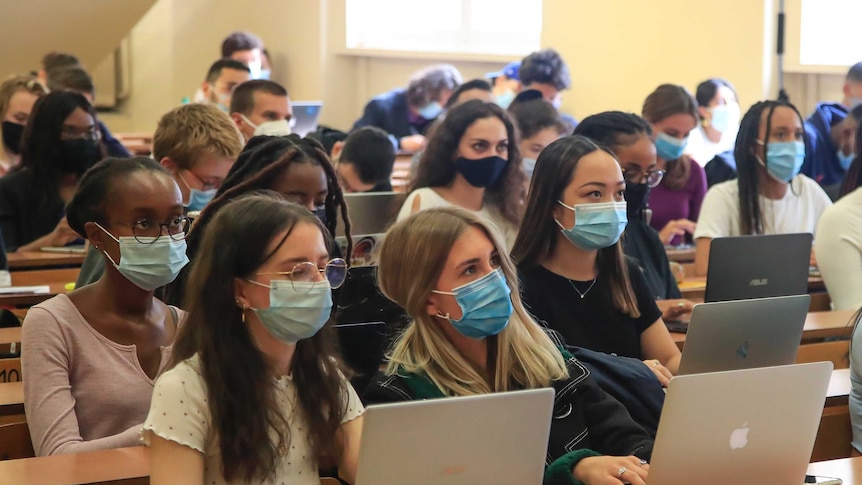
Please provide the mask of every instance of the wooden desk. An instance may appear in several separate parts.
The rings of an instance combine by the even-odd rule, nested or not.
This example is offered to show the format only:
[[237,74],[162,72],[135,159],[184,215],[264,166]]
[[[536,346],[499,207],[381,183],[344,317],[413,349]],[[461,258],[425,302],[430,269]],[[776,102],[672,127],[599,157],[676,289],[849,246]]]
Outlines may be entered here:
[[[850,310],[842,310],[838,311],[808,312],[803,329],[802,341],[820,339],[826,338],[848,336],[849,329],[848,324],[856,311]],[[671,332],[671,336],[679,348],[682,349],[686,338],[686,334]]]
[[149,483],[150,457],[149,448],[141,446],[75,454],[61,455],[4,461],[0,461],[0,482],[12,484],[53,485],[58,484],[78,484],[117,481],[121,483]]
[[21,337],[22,327],[10,327],[8,328],[0,328],[0,344],[21,343]]
[[[0,383],[0,416],[24,414],[24,397],[23,382],[16,382]],[[14,483],[30,483],[28,482],[11,482]],[[4,477],[1,471],[0,473],[0,478]]]
[[848,398],[851,386],[849,369],[838,369],[833,371],[827,392],[825,407],[830,407],[848,405]]
[[695,258],[696,248],[693,246],[689,248],[679,249],[666,248],[666,253],[669,260],[681,263],[690,263],[694,262]]
[[49,289],[48,293],[35,294],[31,293],[21,294],[0,294],[0,307],[5,306],[30,306],[35,305],[55,296],[58,294],[67,292],[65,286],[68,282],[64,283],[48,283]]
[[[705,295],[706,285],[706,276],[696,277],[686,277],[684,281],[678,285],[681,293],[682,298],[692,300],[703,300]],[[808,281],[808,291],[811,292],[825,291],[825,284],[820,276],[809,276]]]
[[839,478],[843,480],[843,485],[853,485],[862,483],[862,457],[849,458],[819,462],[810,464],[807,473],[811,475]]
[[70,266],[81,266],[85,257],[85,253],[60,253],[37,251],[29,252],[11,253],[7,254],[8,267],[13,271],[25,268],[40,268]]

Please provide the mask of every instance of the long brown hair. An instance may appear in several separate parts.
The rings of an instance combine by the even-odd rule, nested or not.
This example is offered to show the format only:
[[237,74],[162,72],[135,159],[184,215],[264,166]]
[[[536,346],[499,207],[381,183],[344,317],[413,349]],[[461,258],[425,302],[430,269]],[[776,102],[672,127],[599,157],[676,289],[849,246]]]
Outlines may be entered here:
[[498,118],[506,127],[508,142],[508,162],[502,175],[490,186],[486,189],[486,199],[498,209],[504,218],[516,226],[520,225],[523,212],[523,190],[525,175],[521,169],[521,155],[518,149],[517,136],[513,123],[505,111],[494,103],[487,103],[480,100],[470,100],[451,109],[440,124],[434,129],[428,141],[428,145],[420,160],[416,176],[409,188],[409,192],[425,187],[444,187],[452,183],[456,175],[455,161],[459,143],[467,129],[477,120],[493,117]]
[[[533,268],[555,253],[560,229],[555,222],[553,213],[565,189],[571,182],[581,158],[598,150],[604,151],[613,157],[612,153],[586,137],[579,135],[574,135],[553,142],[540,153],[536,163],[529,192],[524,219],[512,249],[512,258],[521,270]],[[621,241],[611,246],[598,250],[596,263],[601,276],[596,283],[601,293],[616,309],[638,319],[640,313],[631,283]]]
[[[691,115],[696,124],[699,119],[698,105],[696,100],[685,87],[671,84],[662,84],[645,99],[642,110],[642,115],[649,123],[654,124],[676,114],[686,114]],[[666,160],[665,175],[661,183],[672,190],[682,190],[688,181],[691,173],[691,160],[688,156],[684,155],[676,160]]]
[[[274,238],[286,231],[288,235],[297,224],[315,224],[327,239],[328,233],[316,217],[300,206],[280,199],[275,192],[246,195],[225,205],[212,220],[205,232],[198,256],[194,259],[187,290],[187,319],[173,347],[172,366],[199,354],[213,426],[220,444],[222,473],[227,480],[263,480],[274,475],[278,463],[277,442],[289,443],[288,420],[277,401],[270,371],[265,355],[259,350],[242,318],[242,310],[235,302],[235,279],[247,279],[276,252],[267,250]],[[319,464],[322,459],[339,456],[336,435],[347,408],[346,373],[338,360],[332,328],[329,323],[313,337],[297,343],[292,367],[293,381],[297,388],[298,405],[296,411],[308,426],[313,457]],[[271,435],[274,429],[279,441],[274,442]]]

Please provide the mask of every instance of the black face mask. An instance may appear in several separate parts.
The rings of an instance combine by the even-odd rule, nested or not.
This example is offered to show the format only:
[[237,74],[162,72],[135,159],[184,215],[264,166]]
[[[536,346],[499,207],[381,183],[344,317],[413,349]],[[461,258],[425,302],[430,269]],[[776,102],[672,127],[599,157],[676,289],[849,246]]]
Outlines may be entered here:
[[325,205],[320,207],[316,207],[314,211],[312,211],[315,216],[319,219],[324,226],[326,226],[327,222],[326,209]]
[[12,153],[17,155],[20,154],[20,144],[25,126],[17,123],[6,121],[2,121],[2,137],[3,143]]
[[630,222],[634,220],[643,220],[643,211],[646,209],[651,188],[645,183],[638,184],[628,183],[625,190],[625,197],[627,204],[627,216]]
[[61,171],[69,173],[82,174],[101,158],[97,141],[86,139],[59,141],[59,156],[57,163]]
[[507,160],[497,156],[491,156],[478,159],[470,159],[463,157],[459,157],[455,162],[456,170],[461,173],[468,183],[475,187],[485,188],[494,184],[506,168]]

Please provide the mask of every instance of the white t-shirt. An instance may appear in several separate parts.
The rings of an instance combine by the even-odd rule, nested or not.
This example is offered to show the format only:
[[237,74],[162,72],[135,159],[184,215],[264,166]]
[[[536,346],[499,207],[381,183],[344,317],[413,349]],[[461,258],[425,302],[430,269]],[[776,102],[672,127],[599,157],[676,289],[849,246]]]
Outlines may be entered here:
[[[399,221],[409,217],[412,213],[413,203],[416,197],[420,198],[419,211],[432,208],[453,206],[453,204],[445,199],[432,189],[427,187],[418,189],[410,193],[405,200],[398,214],[397,219]],[[501,234],[508,250],[512,248],[517,234],[517,228],[509,221],[505,219],[495,207],[486,202],[479,211],[472,211],[485,221],[492,223]]]
[[[814,233],[821,215],[831,204],[829,197],[817,183],[803,175],[798,175],[792,180],[784,197],[778,201],[758,196],[764,234]],[[704,199],[694,235],[694,239],[740,236],[739,192],[737,180],[732,180],[715,185],[709,189]]]
[[842,198],[824,212],[817,227],[815,249],[818,265],[832,301],[833,308],[837,310],[855,310],[862,307],[862,188],[859,188]]
[[697,128],[690,132],[688,141],[685,150],[688,155],[701,166],[705,166],[708,163],[718,154],[733,149],[735,144],[738,131],[738,126],[731,127],[727,133],[723,133],[721,138],[718,143],[711,142],[705,133],[702,125],[698,124]]
[[[245,483],[239,480],[228,482],[223,478],[219,442],[212,424],[205,383],[200,373],[200,359],[196,354],[163,374],[155,384],[150,411],[143,426],[142,437],[145,444],[150,445],[150,433],[191,448],[204,454],[204,483],[208,485],[229,485]],[[277,399],[283,407],[283,413],[289,424],[288,435],[290,439],[288,451],[277,467],[275,477],[263,483],[268,484],[287,483],[301,485],[319,485],[319,475],[316,463],[310,452],[309,429],[294,409],[297,402],[297,389],[290,376],[272,380],[277,389]],[[348,422],[363,414],[364,408],[351,384],[345,379],[343,383],[347,394],[348,409],[342,422]]]

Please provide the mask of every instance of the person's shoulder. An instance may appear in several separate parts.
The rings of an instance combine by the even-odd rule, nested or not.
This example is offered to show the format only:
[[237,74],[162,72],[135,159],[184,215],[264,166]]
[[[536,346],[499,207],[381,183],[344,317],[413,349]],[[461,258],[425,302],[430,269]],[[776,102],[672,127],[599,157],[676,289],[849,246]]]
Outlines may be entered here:
[[0,178],[0,191],[7,190],[24,191],[22,184],[27,184],[33,181],[34,173],[30,168],[23,168],[18,170],[12,171],[1,177]]
[[823,188],[813,179],[803,174],[798,174],[792,183],[798,184],[800,189],[800,196],[805,198],[812,199],[827,205],[831,205],[831,200]]
[[169,388],[187,388],[203,390],[205,386],[201,370],[200,355],[196,354],[191,357],[180,362],[170,369],[162,373],[157,379],[156,386],[162,389]]
[[732,198],[738,197],[739,192],[738,179],[733,179],[716,184],[709,189],[707,196],[713,193],[713,197]]
[[406,96],[406,91],[402,88],[398,88],[396,89],[379,94],[371,99],[370,103],[379,104],[392,104],[398,101],[402,97]]
[[61,321],[68,321],[72,315],[78,312],[74,304],[68,296],[64,294],[59,294],[30,308],[25,317],[25,321],[44,320],[46,316],[50,315],[54,320]]

